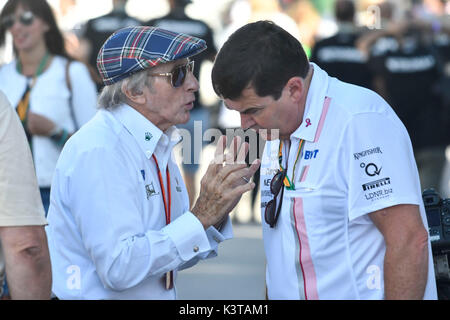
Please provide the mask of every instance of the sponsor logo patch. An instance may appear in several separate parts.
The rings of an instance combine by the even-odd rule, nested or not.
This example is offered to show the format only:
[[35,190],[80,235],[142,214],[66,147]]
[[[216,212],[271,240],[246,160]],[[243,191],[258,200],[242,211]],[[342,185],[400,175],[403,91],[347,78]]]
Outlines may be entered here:
[[372,201],[374,201],[389,197],[393,192],[393,189],[391,188],[387,188],[389,189],[384,188],[384,189],[378,191],[370,192],[366,194],[365,195],[366,200],[374,202]]
[[376,147],[371,149],[370,149],[359,152],[353,154],[354,156],[354,160],[359,160],[359,159],[375,153],[383,154],[380,147]]
[[147,200],[148,199],[153,196],[158,195],[158,194],[155,189],[152,181],[151,183],[145,186],[147,196]]
[[382,179],[367,183],[362,185],[363,191],[366,191],[375,189],[390,184],[390,178],[385,178],[383,179]]
[[365,163],[361,163],[360,166],[361,168],[365,169],[365,173],[369,176],[374,177],[372,176],[380,175],[382,167],[378,168],[378,167],[376,164],[372,163],[370,163],[366,165]]

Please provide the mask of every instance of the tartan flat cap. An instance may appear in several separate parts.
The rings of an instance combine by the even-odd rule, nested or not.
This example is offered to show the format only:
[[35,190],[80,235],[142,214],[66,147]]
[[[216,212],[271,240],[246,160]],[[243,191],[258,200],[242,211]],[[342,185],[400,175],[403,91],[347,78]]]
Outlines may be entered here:
[[100,49],[97,59],[97,67],[104,84],[109,85],[113,84],[142,70],[164,63],[193,56],[201,52],[206,49],[206,44],[204,40],[184,34],[172,32],[164,29],[153,27],[141,26],[123,28],[117,31],[108,38]]

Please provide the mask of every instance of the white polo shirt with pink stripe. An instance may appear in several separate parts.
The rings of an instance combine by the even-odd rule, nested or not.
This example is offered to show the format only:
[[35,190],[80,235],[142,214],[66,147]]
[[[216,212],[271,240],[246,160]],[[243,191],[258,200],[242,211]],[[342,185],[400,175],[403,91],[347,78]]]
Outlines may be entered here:
[[[267,259],[266,278],[269,299],[384,299],[383,267],[385,251],[384,238],[369,217],[369,213],[399,204],[410,204],[419,205],[424,225],[428,229],[421,193],[419,179],[410,139],[404,126],[389,105],[378,94],[364,88],[348,84],[331,77],[316,65],[312,64],[314,72],[307,98],[302,125],[283,144],[283,163],[294,186],[293,190],[284,190],[281,212],[276,226],[272,228],[265,222],[264,215],[265,206],[273,197],[270,190],[271,179],[279,168],[278,155],[280,140],[269,141],[266,145],[261,166],[261,202],[264,245]],[[434,270],[430,243],[428,278],[424,299],[437,299]],[[301,138],[305,141],[295,166],[298,148]]]

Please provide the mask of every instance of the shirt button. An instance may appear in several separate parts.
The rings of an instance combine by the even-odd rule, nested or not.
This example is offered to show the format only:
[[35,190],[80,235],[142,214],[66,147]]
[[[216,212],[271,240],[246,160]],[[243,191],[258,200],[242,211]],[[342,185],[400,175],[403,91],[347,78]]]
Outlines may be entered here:
[[218,244],[220,241],[220,239],[218,237],[214,236],[213,235],[213,240],[217,242]]
[[198,246],[194,246],[193,250],[194,252],[198,252],[199,251],[199,247]]

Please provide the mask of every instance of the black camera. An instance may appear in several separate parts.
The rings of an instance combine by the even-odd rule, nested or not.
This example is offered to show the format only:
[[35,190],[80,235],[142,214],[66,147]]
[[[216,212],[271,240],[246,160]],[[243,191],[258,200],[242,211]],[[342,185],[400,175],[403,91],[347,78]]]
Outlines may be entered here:
[[450,256],[450,199],[442,199],[438,193],[433,188],[424,190],[422,196],[425,208],[429,230],[429,236],[432,248],[435,273],[439,300],[450,300],[450,270],[449,266]]
[[433,189],[426,189],[422,195],[425,207],[429,229],[429,235],[433,250],[433,254],[444,254],[450,252],[450,199],[441,199],[440,195]]

